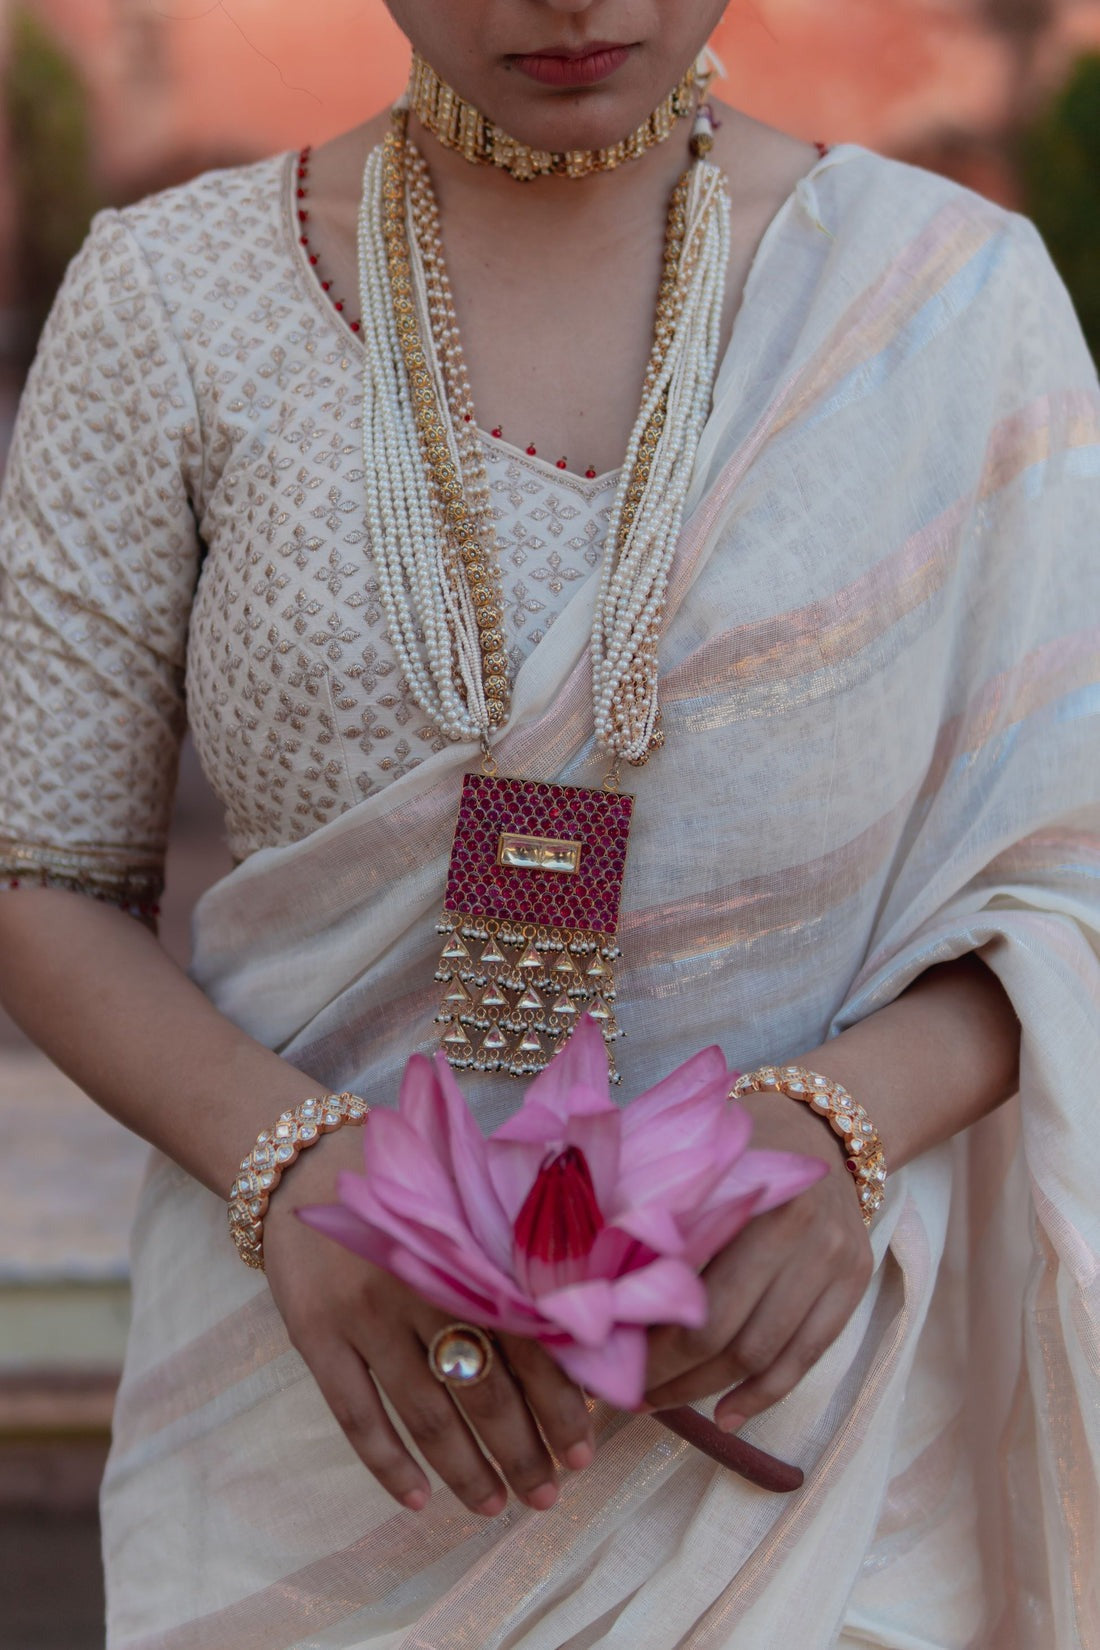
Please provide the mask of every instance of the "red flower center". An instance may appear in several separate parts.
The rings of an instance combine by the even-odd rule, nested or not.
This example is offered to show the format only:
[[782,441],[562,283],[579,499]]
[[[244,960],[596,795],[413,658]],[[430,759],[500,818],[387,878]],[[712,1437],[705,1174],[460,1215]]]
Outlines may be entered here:
[[585,1275],[584,1263],[605,1223],[598,1204],[589,1167],[581,1149],[570,1146],[544,1163],[516,1219],[513,1230],[517,1255],[531,1291],[538,1293],[575,1282]]

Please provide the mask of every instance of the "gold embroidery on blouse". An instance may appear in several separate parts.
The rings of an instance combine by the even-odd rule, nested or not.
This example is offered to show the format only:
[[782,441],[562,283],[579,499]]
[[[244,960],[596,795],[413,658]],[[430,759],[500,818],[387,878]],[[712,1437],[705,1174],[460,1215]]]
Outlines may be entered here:
[[[234,858],[301,839],[406,774],[446,743],[418,709],[390,644],[362,507],[361,355],[299,248],[293,155],[217,174],[101,218],[71,270],[42,343],[9,463],[0,541],[0,840],[33,849],[42,837],[44,861],[1,862],[10,875],[54,875],[86,889],[160,891],[159,852],[168,831],[185,708],[198,756],[226,812],[226,842]],[[537,647],[599,561],[617,476],[584,480],[485,437],[487,473],[507,577],[511,669]],[[119,845],[104,857],[83,848],[104,841]]]
[[0,838],[0,884],[14,882],[63,887],[122,905],[146,909],[156,904],[164,890],[163,865],[159,855],[97,847],[61,848],[46,844],[14,842]]

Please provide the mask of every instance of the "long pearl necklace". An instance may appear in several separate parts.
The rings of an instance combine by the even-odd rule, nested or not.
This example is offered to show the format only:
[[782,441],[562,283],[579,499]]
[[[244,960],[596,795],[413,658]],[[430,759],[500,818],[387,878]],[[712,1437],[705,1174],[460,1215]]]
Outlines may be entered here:
[[[507,715],[502,594],[482,456],[427,170],[396,128],[367,161],[359,233],[363,334],[368,356],[364,433],[371,532],[396,648],[420,707],[451,738],[486,743]],[[709,408],[717,359],[729,245],[728,201],[721,171],[700,159],[677,185],[670,207],[653,351],[612,511],[593,633],[593,697],[597,738],[602,747],[631,763],[643,762],[656,740],[657,650],[667,583],[699,439]]]
[[[363,432],[368,522],[393,646],[417,703],[450,740],[481,743],[487,765],[465,779],[440,929],[447,937],[436,978],[449,986],[437,1017],[451,1064],[525,1075],[541,1069],[586,1009],[601,1023],[609,1046],[620,1033],[614,1014],[616,931],[633,799],[610,784],[603,792],[500,778],[491,757],[491,739],[509,713],[503,596],[482,453],[428,170],[407,139],[407,110],[398,108],[390,135],[367,159],[359,224],[360,284],[366,354]],[[670,204],[652,353],[611,516],[591,642],[595,737],[615,760],[640,765],[663,741],[657,709],[657,653],[669,575],[716,369],[729,248],[729,203],[721,171],[700,157],[676,185]]]

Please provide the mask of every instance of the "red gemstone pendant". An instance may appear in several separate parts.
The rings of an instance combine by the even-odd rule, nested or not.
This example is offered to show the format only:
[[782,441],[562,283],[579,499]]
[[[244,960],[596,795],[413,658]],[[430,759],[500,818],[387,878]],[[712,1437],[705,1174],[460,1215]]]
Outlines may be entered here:
[[611,1046],[621,1033],[614,1018],[616,936],[633,804],[632,795],[475,774],[465,775],[439,930],[447,936],[436,977],[448,987],[436,1019],[444,1026],[443,1047],[451,1065],[524,1076],[539,1072],[567,1039],[582,1012],[598,1020],[607,1043],[612,1076],[617,1082]]

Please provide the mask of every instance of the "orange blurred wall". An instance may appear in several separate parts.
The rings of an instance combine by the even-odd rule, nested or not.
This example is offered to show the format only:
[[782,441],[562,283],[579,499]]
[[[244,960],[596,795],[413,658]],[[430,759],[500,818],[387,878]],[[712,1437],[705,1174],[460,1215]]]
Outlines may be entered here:
[[[106,172],[146,171],[156,152],[172,149],[260,153],[323,138],[364,118],[400,90],[408,50],[379,0],[30,0],[80,60],[94,92]],[[760,117],[811,137],[905,147],[932,129],[988,127],[1002,118],[1010,84],[1005,50],[979,25],[980,0],[734,0],[714,41],[729,70],[723,94]],[[1061,25],[1048,53],[1052,77],[1077,41],[1100,46],[1100,0],[1061,0]]]

